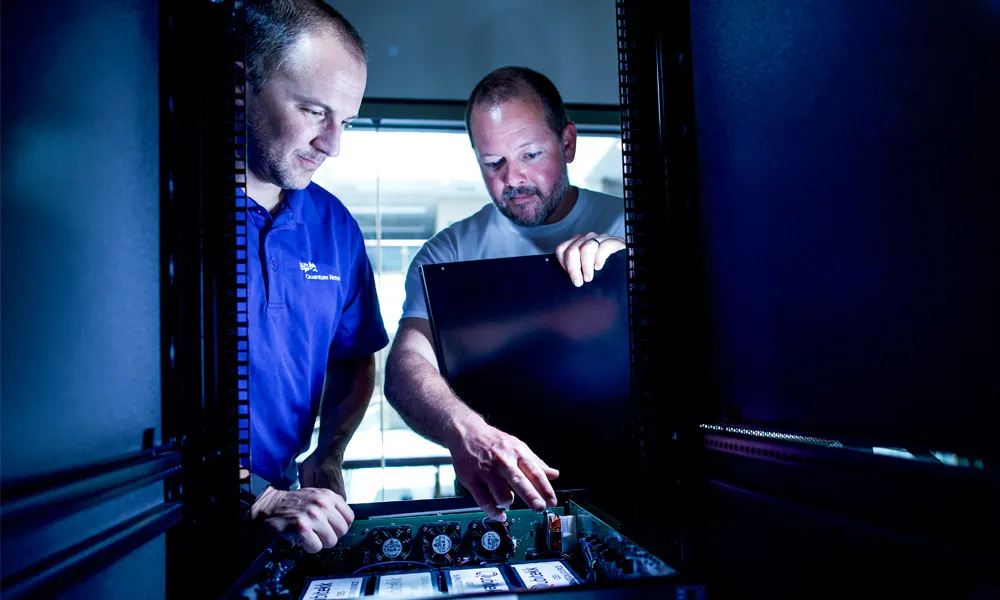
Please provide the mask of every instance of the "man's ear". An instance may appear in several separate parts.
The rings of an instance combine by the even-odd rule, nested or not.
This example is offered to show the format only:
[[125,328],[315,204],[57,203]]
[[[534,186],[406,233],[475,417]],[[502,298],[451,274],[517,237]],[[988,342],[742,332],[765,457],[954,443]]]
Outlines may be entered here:
[[566,162],[569,163],[574,161],[577,142],[577,132],[575,123],[571,122],[568,122],[562,133],[562,138],[563,150]]

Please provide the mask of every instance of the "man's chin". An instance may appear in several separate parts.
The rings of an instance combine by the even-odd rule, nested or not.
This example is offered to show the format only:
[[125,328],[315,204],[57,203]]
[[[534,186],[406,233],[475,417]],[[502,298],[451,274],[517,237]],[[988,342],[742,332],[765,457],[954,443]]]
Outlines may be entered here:
[[311,182],[311,173],[294,177],[283,178],[280,187],[287,190],[301,190],[307,188]]
[[540,225],[544,223],[545,217],[537,207],[533,210],[527,211],[507,210],[503,211],[505,216],[516,225],[523,227],[532,227]]

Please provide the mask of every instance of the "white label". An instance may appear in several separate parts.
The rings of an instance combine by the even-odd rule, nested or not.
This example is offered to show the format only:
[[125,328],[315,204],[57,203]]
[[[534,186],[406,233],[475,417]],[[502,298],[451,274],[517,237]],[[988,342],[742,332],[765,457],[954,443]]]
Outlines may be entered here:
[[547,588],[574,585],[578,583],[577,579],[561,561],[549,561],[512,565],[526,588]]
[[390,558],[394,558],[400,555],[402,551],[402,544],[397,538],[390,538],[383,543],[382,547],[382,551],[385,556]]
[[414,597],[423,597],[440,593],[432,583],[430,572],[421,572],[419,573],[407,573],[384,575],[380,576],[376,585],[375,596],[386,597],[399,597],[403,598]]
[[449,536],[442,534],[438,534],[433,540],[431,545],[434,551],[438,554],[444,555],[448,553],[452,546],[452,542]]
[[483,535],[481,539],[481,543],[484,548],[489,551],[494,551],[499,547],[501,540],[500,535],[493,531],[489,531]]
[[324,600],[338,598],[357,598],[361,596],[363,589],[362,590],[363,577],[356,577],[354,578],[347,578],[316,580],[312,581],[300,600]]
[[495,568],[484,567],[449,571],[449,592],[454,594],[470,592],[489,591],[506,591],[510,589],[499,570]]

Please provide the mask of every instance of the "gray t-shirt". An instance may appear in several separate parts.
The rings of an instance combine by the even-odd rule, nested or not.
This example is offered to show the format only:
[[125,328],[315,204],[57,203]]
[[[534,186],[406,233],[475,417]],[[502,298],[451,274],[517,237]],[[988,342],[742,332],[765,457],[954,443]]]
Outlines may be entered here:
[[408,269],[405,284],[406,295],[401,318],[428,318],[422,283],[418,267],[422,265],[553,253],[559,244],[576,235],[591,232],[625,238],[624,213],[624,200],[618,197],[580,188],[577,201],[568,215],[556,223],[531,227],[518,227],[499,212],[492,202],[470,216],[447,227],[425,243],[414,257]]

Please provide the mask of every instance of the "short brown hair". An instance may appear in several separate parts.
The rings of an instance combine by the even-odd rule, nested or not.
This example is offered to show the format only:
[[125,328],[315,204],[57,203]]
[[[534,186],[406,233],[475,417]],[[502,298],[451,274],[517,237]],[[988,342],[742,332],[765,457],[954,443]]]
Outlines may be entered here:
[[357,60],[362,63],[366,62],[366,46],[358,31],[344,16],[322,0],[248,0],[245,4],[248,30],[247,49],[247,80],[253,90],[259,92],[274,74],[291,47],[305,34],[326,28],[337,34]]

